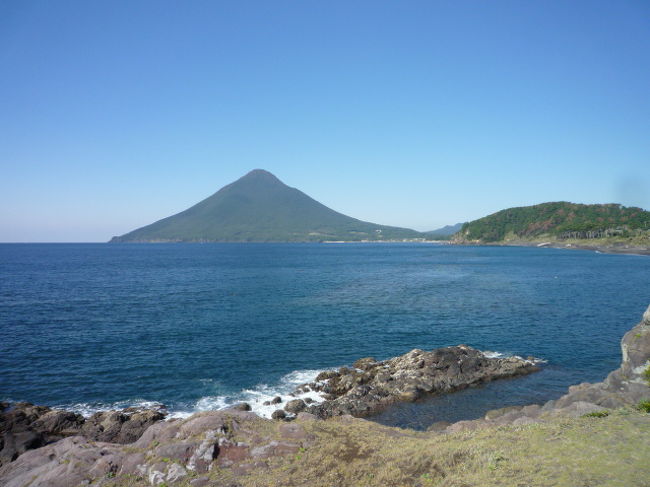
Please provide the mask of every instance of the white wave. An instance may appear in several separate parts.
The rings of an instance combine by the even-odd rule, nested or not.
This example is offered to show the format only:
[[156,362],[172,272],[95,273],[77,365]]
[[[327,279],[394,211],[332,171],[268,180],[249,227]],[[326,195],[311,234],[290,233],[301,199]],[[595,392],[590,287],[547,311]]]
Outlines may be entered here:
[[[323,370],[298,370],[283,376],[276,385],[260,384],[250,389],[246,389],[236,394],[230,395],[209,396],[199,399],[194,406],[194,411],[188,412],[178,412],[172,413],[171,417],[186,417],[194,412],[225,409],[238,403],[245,402],[251,406],[251,410],[260,416],[270,418],[273,412],[278,409],[283,409],[289,400],[311,398],[313,404],[322,403],[324,399],[321,394],[314,391],[302,392],[293,394],[296,388],[303,384],[313,382],[317,375]],[[281,402],[274,404],[263,404],[272,400],[276,397],[281,397]]]
[[509,356],[501,352],[491,351],[482,351],[483,356],[487,358],[505,358]]
[[508,358],[513,357],[523,361],[527,363],[536,364],[540,364],[547,363],[547,360],[535,357],[526,358],[526,359],[518,355],[510,353],[499,352],[493,351],[481,351],[484,357],[489,358]]
[[[311,404],[321,403],[325,399],[318,393],[314,391],[294,393],[295,389],[300,385],[312,382],[322,370],[298,370],[281,377],[278,383],[272,385],[260,384],[250,389],[246,389],[234,394],[202,397],[186,409],[179,409],[167,410],[161,402],[142,399],[123,400],[110,403],[80,403],[55,405],[54,408],[64,409],[78,413],[85,417],[89,417],[98,412],[124,409],[130,407],[157,409],[167,412],[167,419],[185,418],[197,412],[219,410],[225,409],[239,403],[246,402],[251,406],[252,411],[261,416],[269,418],[276,409],[283,409],[287,402],[294,399],[311,399]],[[281,397],[281,402],[264,406],[264,402],[269,402],[277,396]],[[203,384],[214,383],[213,379],[200,379]]]
[[119,410],[131,407],[146,409],[159,409],[164,411],[166,410],[163,404],[159,402],[141,399],[136,399],[132,400],[126,400],[109,403],[79,403],[53,406],[53,408],[67,410],[75,412],[87,418],[98,412],[113,410]]

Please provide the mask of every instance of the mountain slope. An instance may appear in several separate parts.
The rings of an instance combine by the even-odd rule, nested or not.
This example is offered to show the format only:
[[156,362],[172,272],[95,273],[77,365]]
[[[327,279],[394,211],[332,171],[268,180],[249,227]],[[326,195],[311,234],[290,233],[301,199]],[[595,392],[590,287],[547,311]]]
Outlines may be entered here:
[[566,202],[551,202],[532,206],[509,208],[463,225],[462,229],[452,237],[456,241],[499,242],[511,239],[526,239],[533,240],[537,238],[550,237],[558,239],[596,239],[614,236],[628,238],[646,234],[650,229],[650,212],[634,207],[627,207],[617,204],[577,204]]
[[463,223],[456,223],[458,224],[444,226],[435,230],[424,232],[429,236],[437,238],[447,238],[451,236],[461,230]]
[[287,186],[269,172],[257,169],[223,188],[213,195],[184,211],[118,237],[114,237],[110,242],[292,242],[342,240],[382,240],[416,238],[423,236],[414,230],[378,225],[361,221],[334,211],[294,188]]

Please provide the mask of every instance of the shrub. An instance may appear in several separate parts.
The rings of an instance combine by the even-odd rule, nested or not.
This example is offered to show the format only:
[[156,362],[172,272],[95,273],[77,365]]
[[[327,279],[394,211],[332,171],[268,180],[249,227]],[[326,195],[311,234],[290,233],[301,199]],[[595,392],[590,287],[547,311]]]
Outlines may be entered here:
[[637,409],[641,411],[646,413],[650,413],[650,399],[646,399],[641,401],[637,404]]

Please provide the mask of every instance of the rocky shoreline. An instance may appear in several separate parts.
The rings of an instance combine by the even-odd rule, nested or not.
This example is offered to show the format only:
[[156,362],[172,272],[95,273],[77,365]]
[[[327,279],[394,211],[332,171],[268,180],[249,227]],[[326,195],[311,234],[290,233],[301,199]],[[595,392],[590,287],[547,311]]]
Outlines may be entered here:
[[625,244],[613,244],[591,243],[582,241],[578,243],[569,242],[565,243],[558,241],[539,241],[513,240],[505,242],[489,242],[489,243],[474,241],[457,240],[455,241],[450,241],[450,245],[471,246],[494,246],[517,247],[527,247],[550,248],[566,250],[584,250],[608,254],[636,255],[645,256],[650,255],[650,247],[644,246]]
[[[346,434],[353,423],[384,438],[429,440],[413,432],[385,427],[352,417],[368,415],[398,400],[415,400],[423,394],[448,392],[497,378],[533,372],[536,368],[534,361],[517,358],[492,359],[469,347],[459,346],[425,352],[419,349],[381,363],[369,358],[356,361],[354,368],[325,373],[317,382],[303,385],[331,395],[323,404],[310,406],[289,402],[284,408],[296,416],[294,421],[274,421],[261,418],[250,412],[233,409],[195,414],[187,419],[163,421],[162,411],[138,410],[99,413],[87,419],[73,413],[24,404],[2,405],[0,424],[2,458],[5,463],[0,469],[0,486],[15,487],[97,485],[110,486],[179,485],[197,487],[211,485],[234,487],[255,475],[265,475],[288,458],[298,461],[306,450],[326,452],[327,442]],[[623,357],[621,367],[610,374],[603,383],[574,385],[565,396],[545,404],[488,411],[483,419],[449,424],[435,424],[425,435],[454,435],[461,432],[504,426],[524,426],[532,424],[551,424],[558,419],[588,415],[607,416],[611,408],[625,407],[650,398],[650,306],[640,323],[624,335],[621,345]],[[369,458],[369,453],[345,439],[337,448],[336,459],[344,462]],[[417,485],[428,485],[418,477]]]
[[504,358],[488,357],[483,352],[465,345],[460,345],[427,351],[415,349],[403,355],[383,361],[378,361],[371,357],[360,359],[353,364],[353,368],[342,368],[336,371],[326,371],[319,374],[314,382],[301,385],[296,392],[311,390],[324,394],[326,399],[323,403],[309,406],[298,400],[289,402],[284,409],[290,413],[305,411],[323,419],[347,414],[356,417],[367,417],[378,413],[392,404],[402,401],[414,402],[426,395],[449,393],[502,378],[524,375],[538,371],[537,361],[531,357],[525,359],[515,356]]

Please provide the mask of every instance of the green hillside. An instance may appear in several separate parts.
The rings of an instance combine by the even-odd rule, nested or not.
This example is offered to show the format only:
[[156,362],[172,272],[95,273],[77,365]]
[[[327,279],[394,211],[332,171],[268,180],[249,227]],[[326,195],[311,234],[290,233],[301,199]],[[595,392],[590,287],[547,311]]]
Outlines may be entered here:
[[118,237],[114,237],[110,242],[296,242],[341,240],[350,241],[373,240],[394,240],[422,238],[421,233],[408,229],[378,225],[358,220],[332,210],[298,190],[287,186],[269,172],[257,169],[253,171],[204,200],[184,211]]
[[455,241],[499,242],[508,238],[531,239],[549,236],[558,239],[598,239],[612,237],[630,238],[647,234],[650,229],[650,212],[634,207],[627,207],[617,204],[596,204],[588,205],[565,202],[552,202],[532,206],[509,208],[477,220],[464,224],[461,230],[453,237]]

